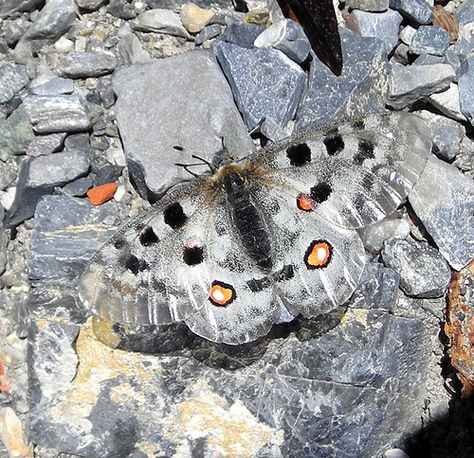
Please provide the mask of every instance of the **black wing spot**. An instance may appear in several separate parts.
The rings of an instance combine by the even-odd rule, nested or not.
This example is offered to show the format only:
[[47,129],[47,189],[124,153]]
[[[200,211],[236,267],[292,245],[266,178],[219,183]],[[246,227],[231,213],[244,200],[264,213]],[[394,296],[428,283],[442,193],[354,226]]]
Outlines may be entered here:
[[252,279],[247,281],[247,285],[251,291],[256,293],[261,291],[266,288],[270,287],[274,282],[281,282],[290,279],[294,277],[294,265],[285,265],[281,270],[269,276],[266,276],[260,279]]
[[303,166],[311,161],[311,150],[306,143],[302,143],[297,145],[292,146],[287,149],[287,156],[290,160],[290,164],[293,166]]
[[141,233],[139,237],[140,242],[142,246],[149,246],[159,241],[159,240],[152,227],[148,226]]
[[328,154],[330,156],[334,155],[343,150],[345,145],[342,137],[336,128],[328,132],[328,136],[323,140],[325,146]]
[[122,239],[118,239],[114,241],[113,245],[116,249],[120,249],[124,247],[127,243],[126,240]]
[[357,130],[361,130],[365,129],[365,124],[363,120],[361,118],[360,120],[356,120],[351,124],[353,128]]
[[310,194],[311,196],[316,202],[321,203],[327,200],[331,194],[332,190],[331,186],[327,183],[319,183],[310,189]]
[[164,218],[164,222],[172,228],[176,229],[184,225],[187,219],[187,218],[181,205],[177,202],[170,205],[165,209],[163,214]]
[[375,157],[374,154],[374,146],[372,142],[367,140],[361,140],[360,142],[359,140],[358,150],[357,154],[353,157],[353,162],[360,165],[367,159],[372,159]]
[[183,260],[186,264],[190,266],[199,264],[203,262],[204,258],[204,252],[203,247],[199,246],[195,246],[191,247],[184,247],[183,254]]
[[130,271],[135,275],[144,270],[148,270],[149,266],[147,262],[142,259],[138,259],[134,254],[128,254],[123,257],[120,262],[126,269]]

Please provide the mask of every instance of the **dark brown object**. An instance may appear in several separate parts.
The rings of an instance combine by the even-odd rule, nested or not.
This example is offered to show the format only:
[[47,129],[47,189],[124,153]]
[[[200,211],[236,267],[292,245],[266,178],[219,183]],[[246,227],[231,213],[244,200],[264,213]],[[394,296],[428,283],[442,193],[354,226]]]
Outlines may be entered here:
[[342,54],[341,45],[336,16],[333,5],[332,0],[278,0],[279,5],[286,16],[299,22],[310,42],[312,49],[320,60],[331,69],[333,73],[339,76],[342,71]]
[[433,24],[442,28],[449,32],[450,37],[450,41],[453,42],[457,40],[459,31],[459,25],[456,18],[453,14],[448,12],[440,5],[435,5],[432,9],[434,15]]

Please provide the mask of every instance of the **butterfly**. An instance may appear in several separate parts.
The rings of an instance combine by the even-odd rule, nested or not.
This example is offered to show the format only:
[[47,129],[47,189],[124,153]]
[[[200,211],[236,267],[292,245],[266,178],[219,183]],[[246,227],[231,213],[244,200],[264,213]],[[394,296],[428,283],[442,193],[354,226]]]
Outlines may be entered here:
[[357,229],[377,222],[396,210],[406,197],[421,173],[431,149],[430,131],[423,120],[412,114],[411,113],[374,114],[358,120],[349,120],[300,134],[285,143],[252,154],[240,161],[225,159],[209,173],[197,176],[170,189],[161,200],[127,223],[93,256],[79,280],[78,291],[84,305],[100,316],[114,322],[159,325],[182,321],[195,333],[209,340],[234,345],[250,342],[266,334],[272,325],[281,319],[299,315],[310,317],[329,312],[348,300],[356,287],[366,262],[366,255]]

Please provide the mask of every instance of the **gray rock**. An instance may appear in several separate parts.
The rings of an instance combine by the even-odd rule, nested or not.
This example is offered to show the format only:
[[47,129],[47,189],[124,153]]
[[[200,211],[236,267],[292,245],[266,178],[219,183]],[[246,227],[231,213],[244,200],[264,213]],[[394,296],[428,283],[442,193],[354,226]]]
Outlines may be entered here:
[[37,156],[50,154],[56,152],[60,150],[63,144],[67,134],[65,133],[54,133],[52,134],[43,135],[39,136],[35,136],[28,146],[26,153],[29,156],[35,157]]
[[470,24],[474,22],[474,0],[466,0],[455,10],[454,14],[458,22],[460,27]]
[[124,3],[120,0],[110,0],[109,4],[107,7],[107,12],[113,16],[126,20],[134,19],[138,15],[133,5],[134,4],[130,4]]
[[414,65],[428,65],[442,63],[446,63],[451,65],[458,75],[461,65],[460,56],[451,48],[442,56],[437,56],[432,54],[428,54],[424,53],[417,57],[413,62]]
[[453,68],[448,64],[442,64],[411,66],[404,66],[400,64],[393,63],[389,78],[389,85],[388,104],[397,109],[401,109],[410,105],[415,102],[432,94],[447,89],[452,81],[456,78],[456,74]]
[[406,218],[388,218],[383,220],[378,223],[373,224],[359,230],[359,234],[367,251],[374,253],[379,253],[383,247],[384,242],[392,238],[402,239],[406,239],[410,232],[410,225]]
[[408,51],[409,47],[404,43],[399,43],[399,44],[395,49],[392,56],[391,63],[400,63],[405,65],[410,63],[410,59],[408,55]]
[[449,118],[426,111],[417,113],[421,116],[429,123],[432,132],[433,148],[433,152],[439,157],[448,161],[452,161],[460,151],[461,146],[461,142],[465,134],[465,128],[458,122]]
[[[146,2],[150,8],[163,8],[177,10],[183,5],[189,2],[189,0],[146,0]],[[222,8],[234,9],[234,4],[233,0],[213,0],[212,3],[217,5]],[[209,0],[195,0],[192,2],[203,8],[209,7]]]
[[147,62],[151,59],[149,54],[143,49],[141,43],[137,37],[133,33],[129,33],[122,37],[117,47],[119,55],[119,58],[122,64],[127,65],[142,63]]
[[237,45],[241,47],[248,48],[254,48],[254,42],[261,33],[265,30],[264,26],[260,25],[242,22],[231,23],[231,24],[227,26],[222,35],[222,39],[229,43]]
[[434,16],[431,7],[427,1],[423,0],[389,0],[390,8],[398,10],[403,16],[412,21],[418,24],[427,24],[431,22]]
[[350,308],[384,310],[393,311],[396,307],[399,290],[400,277],[396,272],[389,268],[385,267],[379,262],[374,261],[366,264],[359,282],[359,285],[348,302]]
[[24,105],[22,104],[5,120],[0,120],[0,149],[14,155],[21,155],[25,153],[30,143],[34,137],[33,131],[26,111]]
[[467,264],[474,256],[474,184],[472,179],[462,174],[454,167],[432,156],[428,162],[424,171],[409,197],[409,201],[416,214],[438,247],[440,252],[448,262],[455,270],[459,270]]
[[453,119],[460,121],[466,121],[466,117],[464,115],[461,111],[460,103],[459,90],[458,84],[454,83],[450,83],[450,84],[448,89],[439,93],[435,93],[431,95],[428,99],[429,103],[445,115]]
[[305,84],[305,73],[298,65],[279,51],[271,49],[249,49],[223,42],[216,42],[212,45],[214,51],[230,85],[237,105],[249,130],[254,130],[264,119],[269,119],[283,130],[294,115],[297,107]]
[[212,24],[203,28],[196,37],[195,40],[195,44],[199,46],[200,45],[201,45],[206,41],[216,37],[220,35],[222,31],[222,29],[221,25],[217,24]]
[[51,96],[43,96],[29,95],[24,100],[24,104],[30,120],[36,133],[69,132],[83,131],[89,129],[91,125],[89,118],[84,106],[78,97],[73,95]]
[[14,20],[4,21],[4,37],[6,42],[9,47],[13,48],[19,40],[29,27],[30,23],[27,19],[23,17],[18,18]]
[[69,151],[32,158],[22,163],[18,180],[15,198],[12,206],[7,213],[6,224],[8,227],[12,227],[33,216],[38,201],[43,196],[51,193],[55,186],[60,186],[65,184],[87,174],[90,167],[90,161],[88,157],[84,152],[78,151]]
[[365,37],[374,37],[383,41],[386,45],[388,54],[397,45],[399,38],[399,31],[400,25],[403,19],[401,15],[396,11],[390,10],[383,13],[374,13],[355,10],[352,14],[356,19],[361,35]]
[[94,11],[98,9],[102,6],[107,3],[108,0],[75,0],[76,3],[78,7],[84,10],[89,11]]
[[61,193],[69,197],[81,197],[85,196],[87,191],[94,186],[93,179],[89,176],[87,177],[83,177],[76,180],[67,184],[61,188]]
[[1,164],[0,171],[0,191],[3,191],[13,184],[17,177],[17,167],[16,163],[12,160]]
[[[56,196],[44,196],[37,205],[31,239],[31,252],[29,278],[34,281],[47,279],[62,278],[72,279],[78,276],[82,271],[85,264],[90,258],[115,232],[117,227],[104,223],[118,212],[115,202],[108,202],[99,206],[92,206],[87,200],[58,195]],[[74,181],[70,185],[78,182]],[[85,178],[81,180],[89,180]]]
[[5,103],[12,99],[28,82],[25,66],[19,65],[4,64],[0,66],[0,103]]
[[273,24],[264,31],[255,39],[254,44],[257,48],[268,48],[272,47],[281,51],[286,54],[289,58],[298,63],[302,63],[308,58],[311,46],[301,26],[290,19],[285,19]]
[[30,85],[30,91],[32,94],[44,96],[52,96],[61,95],[72,94],[74,89],[74,82],[69,79],[59,77],[53,74],[41,74],[32,81]]
[[89,134],[85,133],[80,133],[78,134],[68,135],[64,142],[64,146],[66,150],[73,151],[79,151],[90,152],[90,138]]
[[448,32],[440,27],[436,26],[420,26],[415,33],[409,47],[409,52],[415,54],[427,53],[439,56],[443,56],[446,52],[450,43],[450,37]]
[[[118,98],[115,106],[116,114],[130,172],[141,194],[146,197],[150,191],[154,194],[161,194],[172,185],[190,176],[174,164],[195,162],[190,155],[197,154],[211,162],[222,155],[222,145],[233,155],[244,156],[251,152],[254,147],[235,105],[231,91],[213,55],[209,51],[197,50],[183,54],[118,70],[113,79],[113,85]],[[195,103],[197,94],[199,94],[199,103]]]
[[101,103],[102,106],[107,109],[112,107],[115,102],[115,94],[113,91],[112,81],[111,76],[105,76],[100,78],[97,85],[97,91],[100,97]]
[[378,40],[373,38],[360,37],[345,29],[340,29],[343,58],[344,63],[341,76],[336,76],[321,62],[315,57],[311,64],[309,79],[303,99],[298,108],[296,119],[296,129],[304,129],[344,117],[359,117],[372,112],[383,111],[385,104],[388,69],[386,46]]
[[19,12],[32,11],[43,4],[43,0],[2,0],[0,3],[0,18],[3,19],[13,15],[13,13]]
[[182,24],[180,18],[180,16],[172,11],[164,9],[151,9],[140,14],[134,19],[130,23],[131,28],[138,31],[149,32],[157,32],[190,39],[191,37]]
[[55,40],[62,36],[69,28],[76,17],[76,14],[73,8],[73,3],[69,0],[46,0],[45,6],[43,7],[33,23],[28,30],[24,38],[29,40],[38,39],[44,39]]
[[6,267],[7,261],[7,236],[6,231],[3,227],[4,214],[5,214],[4,210],[0,205],[0,277],[4,272]]
[[459,96],[461,112],[463,113],[472,125],[474,125],[474,54],[467,57],[461,68],[459,80]]
[[450,281],[451,275],[451,271],[448,265],[438,251],[426,243],[418,242],[412,239],[403,240],[399,239],[392,239],[385,242],[382,252],[382,257],[385,265],[389,267],[399,274],[400,278],[400,286],[407,295],[416,297],[429,298],[441,297],[446,291]]
[[387,11],[389,4],[389,0],[346,0],[345,5],[350,9],[354,9],[366,11],[371,12],[378,12]]
[[113,72],[117,65],[117,59],[112,53],[104,52],[100,53],[92,52],[76,52],[69,54],[61,60],[57,68],[60,75],[70,78],[81,78],[96,77],[108,74]]

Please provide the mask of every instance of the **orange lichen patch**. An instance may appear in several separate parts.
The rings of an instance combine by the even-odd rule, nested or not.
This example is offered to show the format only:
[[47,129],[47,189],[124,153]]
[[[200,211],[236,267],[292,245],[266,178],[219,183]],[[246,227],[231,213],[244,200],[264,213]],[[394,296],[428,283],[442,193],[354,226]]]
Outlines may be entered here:
[[326,267],[329,263],[331,259],[332,255],[332,248],[330,244],[326,241],[322,240],[316,240],[311,243],[306,252],[304,259],[306,265],[308,269],[313,269],[322,268]]
[[440,5],[435,5],[432,9],[434,16],[433,25],[438,26],[444,29],[449,33],[451,42],[457,41],[459,30],[459,25],[457,20],[453,14],[447,11]]
[[309,212],[313,210],[316,204],[315,200],[309,195],[307,194],[302,194],[304,193],[297,195],[297,207],[301,210]]
[[214,281],[211,286],[209,295],[209,299],[211,303],[217,306],[227,306],[235,299],[236,295],[234,288],[230,285],[219,281]]
[[92,188],[87,191],[87,195],[91,204],[94,205],[100,205],[112,199],[118,187],[117,183],[108,183]]
[[469,290],[474,290],[474,260],[471,263],[459,272],[453,274],[448,293],[448,304],[446,312],[446,322],[444,326],[444,331],[449,340],[448,354],[451,360],[452,366],[458,371],[457,375],[463,386],[461,395],[466,397],[474,394],[474,305],[469,303]]
[[9,385],[7,381],[5,373],[4,366],[1,360],[0,361],[0,392],[8,392],[9,390]]

